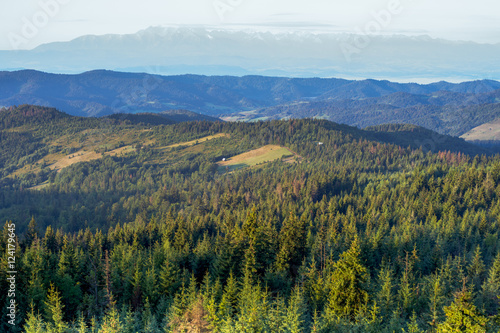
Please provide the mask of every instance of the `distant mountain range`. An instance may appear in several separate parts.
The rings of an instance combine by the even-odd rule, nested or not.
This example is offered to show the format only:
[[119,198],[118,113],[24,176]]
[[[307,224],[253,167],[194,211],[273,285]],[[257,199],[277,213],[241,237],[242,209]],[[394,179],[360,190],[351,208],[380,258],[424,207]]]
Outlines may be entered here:
[[168,28],[152,27],[134,34],[122,35],[84,36],[71,41],[45,44],[32,50],[0,51],[0,70],[31,69],[61,73],[78,73],[95,69],[101,69],[169,75],[189,73],[211,75],[253,75],[309,77],[387,78],[393,80],[430,79],[452,78],[456,80],[489,79],[500,79],[500,44],[482,44],[434,39],[427,36],[404,36],[364,35],[329,33],[278,33],[222,30],[191,27]]
[[[117,113],[145,113],[157,121],[166,122],[165,113],[162,119],[150,114],[180,109],[226,120],[239,120],[248,121],[291,118],[322,118],[353,126],[364,127],[389,123],[405,123],[419,125],[443,134],[459,136],[478,126],[500,118],[500,82],[491,80],[470,81],[457,84],[442,81],[430,84],[398,83],[388,81],[368,80],[357,81],[341,79],[301,78],[290,78],[255,76],[234,77],[230,76],[208,76],[192,75],[164,76],[139,73],[126,73],[107,71],[92,71],[77,75],[51,74],[30,70],[10,72],[0,72],[0,106],[30,104],[55,107],[72,115],[83,116],[105,116]],[[188,119],[187,113],[183,111],[182,117]],[[203,119],[200,114],[195,119]]]

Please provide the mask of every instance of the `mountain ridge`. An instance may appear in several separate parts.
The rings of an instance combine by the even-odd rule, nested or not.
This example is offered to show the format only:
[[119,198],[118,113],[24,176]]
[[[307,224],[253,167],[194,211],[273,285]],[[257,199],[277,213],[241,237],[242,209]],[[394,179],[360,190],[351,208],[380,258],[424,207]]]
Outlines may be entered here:
[[11,72],[0,72],[0,106],[32,104],[54,107],[73,115],[84,116],[103,116],[118,113],[157,113],[168,110],[182,109],[210,116],[221,117],[225,120],[252,120],[317,117],[351,125],[363,127],[388,123],[411,123],[429,128],[443,134],[462,135],[474,127],[500,117],[500,82],[492,80],[479,80],[457,84],[442,82],[428,84],[400,83],[374,79],[358,81],[334,78],[287,78],[249,75],[241,77],[227,76],[181,75],[168,76],[96,70],[75,75],[46,73],[32,70]]
[[73,73],[99,68],[118,70],[146,72],[167,75],[187,73],[221,75],[249,74],[306,77],[384,77],[394,79],[422,78],[457,78],[461,80],[483,78],[500,78],[500,73],[495,67],[500,51],[500,44],[482,44],[470,42],[450,41],[418,36],[369,36],[370,45],[358,53],[350,55],[342,51],[344,45],[354,45],[359,35],[327,32],[287,33],[277,33],[253,31],[238,31],[192,27],[171,28],[153,27],[134,34],[121,35],[83,36],[69,41],[41,45],[32,50],[0,51],[0,69],[19,68],[29,64],[31,68],[52,72]]

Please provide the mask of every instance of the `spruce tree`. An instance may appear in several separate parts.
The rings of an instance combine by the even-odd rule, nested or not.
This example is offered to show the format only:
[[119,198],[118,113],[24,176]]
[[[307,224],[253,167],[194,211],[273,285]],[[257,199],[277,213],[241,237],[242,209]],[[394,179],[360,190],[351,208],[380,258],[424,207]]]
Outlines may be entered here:
[[486,327],[488,319],[480,313],[472,302],[472,294],[464,288],[464,289],[457,294],[452,304],[444,309],[446,316],[446,321],[438,325],[437,330],[438,333],[462,332],[471,333],[476,333],[487,332]]
[[487,312],[492,315],[498,312],[500,301],[499,299],[500,295],[500,251],[496,256],[488,273],[488,276],[482,287],[482,297],[483,304]]
[[341,254],[340,258],[335,264],[335,269],[330,280],[330,291],[327,312],[335,316],[345,318],[351,321],[355,320],[357,316],[365,310],[368,302],[368,294],[366,284],[368,276],[367,270],[362,263],[360,256],[361,255],[357,238],[355,238],[351,245],[350,249]]
[[63,321],[64,314],[63,310],[65,306],[62,304],[62,300],[59,290],[58,292],[51,282],[50,287],[47,296],[47,301],[45,302],[46,308],[46,317],[48,322],[47,327],[47,331],[51,333],[61,333],[65,332],[67,328],[67,324]]
[[42,333],[46,332],[45,328],[45,324],[40,314],[39,313],[35,314],[33,304],[31,304],[31,308],[29,313],[28,313],[26,321],[24,327],[24,331],[27,333]]

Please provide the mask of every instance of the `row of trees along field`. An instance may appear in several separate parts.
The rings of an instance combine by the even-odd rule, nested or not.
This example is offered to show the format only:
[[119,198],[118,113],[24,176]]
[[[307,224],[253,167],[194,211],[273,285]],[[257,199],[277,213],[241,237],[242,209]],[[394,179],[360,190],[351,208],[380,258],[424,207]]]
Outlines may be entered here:
[[[244,123],[195,123],[153,127],[155,137],[168,138],[176,132],[189,133],[194,137],[227,132],[228,137],[205,142],[200,153],[185,148],[170,149],[166,158],[153,148],[74,165],[56,174],[49,187],[40,191],[25,191],[10,183],[1,190],[0,204],[19,228],[19,249],[16,256],[18,274],[18,331],[35,332],[450,332],[499,332],[500,258],[499,223],[500,208],[500,157],[472,157],[459,153],[431,153],[368,140],[352,128],[315,120]],[[219,172],[215,161],[267,144],[280,144],[301,155],[300,163],[275,162],[230,173]],[[5,305],[8,286],[4,278],[0,283],[0,302]],[[3,270],[6,264],[6,234],[0,238]]]

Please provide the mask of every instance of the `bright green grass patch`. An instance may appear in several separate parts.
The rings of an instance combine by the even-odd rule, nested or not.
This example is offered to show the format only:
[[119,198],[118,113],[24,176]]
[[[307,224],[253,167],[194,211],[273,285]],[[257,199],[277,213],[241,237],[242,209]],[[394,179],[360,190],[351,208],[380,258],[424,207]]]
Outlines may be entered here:
[[225,161],[221,161],[217,163],[221,172],[226,170],[231,171],[242,168],[254,166],[259,164],[273,161],[279,159],[283,157],[294,155],[288,148],[275,145],[269,145],[238,155],[229,158]]

